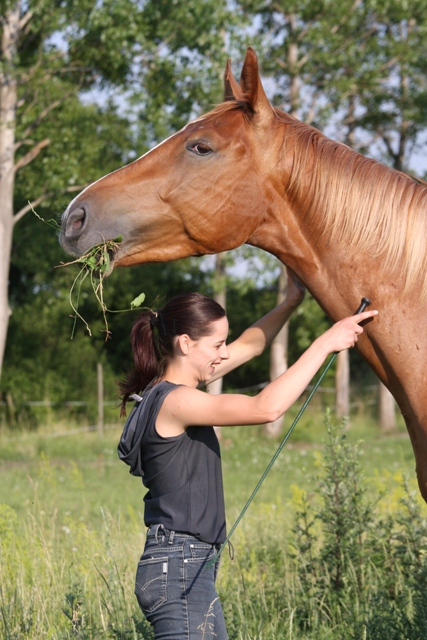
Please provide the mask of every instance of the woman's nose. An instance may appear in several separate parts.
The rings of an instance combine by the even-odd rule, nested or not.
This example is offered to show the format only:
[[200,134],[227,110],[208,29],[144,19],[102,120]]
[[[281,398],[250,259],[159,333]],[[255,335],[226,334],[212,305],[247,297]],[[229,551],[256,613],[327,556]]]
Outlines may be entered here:
[[221,359],[229,359],[230,355],[229,356],[229,351],[227,346],[223,346],[225,347],[222,347],[220,355]]

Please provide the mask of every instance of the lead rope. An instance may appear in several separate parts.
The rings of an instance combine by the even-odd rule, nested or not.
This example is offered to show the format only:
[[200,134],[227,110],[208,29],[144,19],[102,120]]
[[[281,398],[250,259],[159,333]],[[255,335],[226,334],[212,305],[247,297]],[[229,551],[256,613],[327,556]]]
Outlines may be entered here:
[[[227,536],[225,540],[220,547],[216,555],[206,564],[206,568],[210,567],[219,560],[221,554],[227,544],[231,544],[230,539],[247,510],[283,448],[288,440],[295,427],[305,410],[337,356],[339,352],[334,352],[315,385],[307,398],[301,408],[284,438],[272,458],[242,510]],[[370,299],[363,297],[359,307],[354,315],[362,313],[367,306],[371,303]]]

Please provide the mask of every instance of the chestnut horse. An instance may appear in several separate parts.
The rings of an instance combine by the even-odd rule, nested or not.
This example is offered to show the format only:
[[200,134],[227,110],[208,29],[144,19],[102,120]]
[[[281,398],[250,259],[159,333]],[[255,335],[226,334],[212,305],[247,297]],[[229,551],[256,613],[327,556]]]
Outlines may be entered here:
[[260,81],[256,53],[248,48],[239,84],[234,78],[228,62],[225,74],[225,102],[203,116],[199,117],[140,158],[93,183],[71,202],[62,218],[61,245],[68,252],[78,256],[99,242],[123,236],[113,263],[124,266],[147,262],[159,262],[226,251],[247,243],[273,253],[296,273],[333,322],[354,312],[362,296],[368,296],[380,315],[367,326],[356,347],[395,397],[405,419],[414,450],[418,480],[422,495],[427,502],[427,292],[425,239],[426,235],[427,188],[406,176],[325,137],[319,131],[270,106]]

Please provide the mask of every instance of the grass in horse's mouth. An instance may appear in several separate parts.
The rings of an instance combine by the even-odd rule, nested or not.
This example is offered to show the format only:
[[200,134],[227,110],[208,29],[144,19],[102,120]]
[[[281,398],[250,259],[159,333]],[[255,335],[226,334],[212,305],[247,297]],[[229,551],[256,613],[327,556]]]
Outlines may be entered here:
[[[82,265],[71,287],[69,295],[70,304],[74,313],[74,322],[72,332],[72,337],[74,334],[77,318],[83,321],[89,334],[92,335],[89,325],[78,311],[80,291],[84,280],[89,277],[92,288],[101,307],[105,325],[106,340],[112,335],[108,328],[107,312],[114,313],[122,312],[134,309],[141,306],[145,298],[145,294],[141,294],[130,303],[130,309],[125,310],[113,311],[108,309],[104,301],[103,294],[103,279],[110,274],[112,270],[112,262],[115,254],[118,250],[122,238],[121,236],[113,240],[108,240],[93,246],[84,254],[75,260],[67,263],[63,263],[59,266],[68,266],[74,264]],[[76,301],[73,300],[76,294]]]
[[[89,277],[96,298],[100,304],[102,309],[105,326],[106,340],[110,337],[111,333],[108,328],[108,324],[106,316],[107,312],[114,313],[118,313],[140,308],[145,299],[145,294],[142,293],[130,302],[130,309],[112,311],[106,307],[103,297],[103,279],[110,274],[113,268],[113,260],[116,253],[122,240],[122,235],[112,240],[107,240],[93,246],[84,254],[75,260],[67,263],[61,263],[60,267],[67,266],[78,263],[81,267],[71,286],[69,294],[70,304],[74,313],[74,321],[71,338],[73,337],[77,320],[77,318],[83,321],[89,334],[92,335],[90,328],[88,324],[78,311],[79,299],[81,287],[84,280]],[[57,231],[62,227],[56,220],[46,220],[39,215],[29,203],[32,211],[38,219]],[[72,300],[74,295],[77,295],[76,301]]]

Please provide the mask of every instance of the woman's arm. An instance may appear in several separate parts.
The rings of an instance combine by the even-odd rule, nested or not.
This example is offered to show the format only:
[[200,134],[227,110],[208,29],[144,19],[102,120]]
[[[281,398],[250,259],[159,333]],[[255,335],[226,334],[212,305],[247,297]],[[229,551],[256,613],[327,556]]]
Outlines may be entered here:
[[286,412],[302,393],[329,354],[352,347],[363,330],[359,323],[377,315],[378,311],[366,311],[360,314],[339,321],[315,341],[294,365],[268,385],[254,397],[238,394],[211,395],[199,390],[183,386],[172,391],[165,400],[158,418],[157,427],[162,436],[176,435],[192,425],[210,425],[227,426],[253,424],[260,424],[273,421]]
[[305,288],[292,271],[287,268],[288,278],[286,297],[284,301],[252,325],[246,330],[234,341],[228,347],[230,358],[222,362],[215,373],[209,381],[210,382],[223,376],[242,364],[261,354],[271,343],[289,318],[294,310],[300,305],[304,298],[305,292]]

